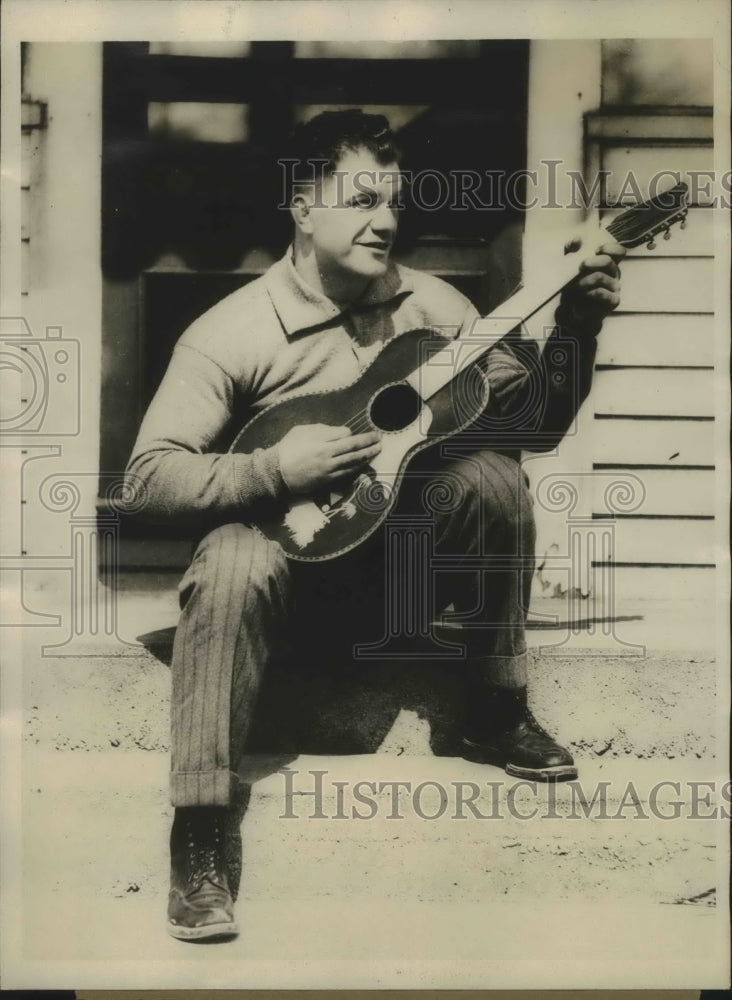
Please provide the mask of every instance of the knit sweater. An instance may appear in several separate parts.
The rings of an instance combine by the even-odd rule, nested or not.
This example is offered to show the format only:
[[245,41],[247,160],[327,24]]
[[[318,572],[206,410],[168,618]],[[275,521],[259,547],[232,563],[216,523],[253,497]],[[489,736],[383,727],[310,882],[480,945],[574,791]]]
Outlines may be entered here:
[[[289,252],[260,277],[220,301],[194,322],[178,341],[164,377],[145,415],[127,470],[131,483],[144,484],[146,496],[143,517],[155,521],[242,520],[263,504],[286,497],[288,491],[280,472],[277,446],[245,454],[228,452],[228,447],[246,421],[263,408],[298,393],[336,389],[353,382],[388,340],[413,329],[429,327],[449,338],[468,330],[479,316],[469,300],[450,285],[436,277],[391,263],[385,275],[371,282],[365,293],[345,311],[307,285],[296,270]],[[498,422],[525,408],[526,395],[541,390],[540,418],[527,426],[513,424],[496,450],[551,448],[561,439],[590,388],[595,350],[594,336],[558,328],[549,338],[575,348],[550,354],[565,361],[548,366],[549,342],[540,361],[538,347],[516,335],[493,347],[482,364],[491,389],[490,414]]]

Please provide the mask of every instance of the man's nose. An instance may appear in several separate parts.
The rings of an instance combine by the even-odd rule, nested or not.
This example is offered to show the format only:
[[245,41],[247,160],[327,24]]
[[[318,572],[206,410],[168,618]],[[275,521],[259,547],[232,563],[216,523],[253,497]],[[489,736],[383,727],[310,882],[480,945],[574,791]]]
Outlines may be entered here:
[[397,226],[397,221],[396,214],[386,201],[380,204],[371,221],[371,227],[374,232],[382,234],[395,233]]

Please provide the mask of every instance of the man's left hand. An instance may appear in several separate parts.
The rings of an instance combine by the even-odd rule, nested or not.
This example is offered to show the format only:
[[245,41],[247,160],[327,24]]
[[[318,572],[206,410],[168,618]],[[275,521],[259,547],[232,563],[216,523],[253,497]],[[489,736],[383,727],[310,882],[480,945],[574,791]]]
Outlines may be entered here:
[[573,325],[587,324],[596,327],[611,312],[619,306],[621,287],[619,262],[625,254],[624,248],[618,244],[613,243],[601,246],[596,254],[582,261],[577,278],[566,287],[561,298],[560,307],[565,319]]

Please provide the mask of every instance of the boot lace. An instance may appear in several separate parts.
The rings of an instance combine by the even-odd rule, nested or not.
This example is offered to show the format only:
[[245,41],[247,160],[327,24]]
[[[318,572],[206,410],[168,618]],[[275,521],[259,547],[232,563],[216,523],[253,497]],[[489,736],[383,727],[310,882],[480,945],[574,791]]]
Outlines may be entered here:
[[536,718],[533,713],[528,707],[523,707],[521,721],[523,728],[532,734],[537,736],[546,741],[554,743],[554,741],[547,731],[543,727]]
[[219,889],[224,888],[223,879],[221,872],[221,848],[223,837],[220,825],[217,821],[211,833],[205,838],[195,831],[191,823],[187,823],[187,841],[190,881],[194,892],[198,890],[207,882]]

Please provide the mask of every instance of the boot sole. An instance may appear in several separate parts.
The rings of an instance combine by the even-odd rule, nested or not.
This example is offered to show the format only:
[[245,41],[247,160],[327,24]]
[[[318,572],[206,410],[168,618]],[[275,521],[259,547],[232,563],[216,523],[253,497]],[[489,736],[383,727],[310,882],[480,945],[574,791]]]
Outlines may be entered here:
[[577,779],[578,773],[576,765],[561,765],[539,768],[527,768],[512,764],[495,751],[486,748],[466,738],[462,738],[463,756],[473,762],[488,764],[502,768],[508,775],[529,780],[546,782],[567,781]]
[[224,939],[236,937],[239,932],[236,923],[230,922],[204,925],[191,928],[167,922],[167,931],[171,936],[180,940],[191,941],[199,941],[209,939]]
[[512,776],[538,781],[549,782],[575,780],[578,776],[578,771],[575,765],[560,765],[538,769],[524,768],[507,763],[504,767],[506,773]]

